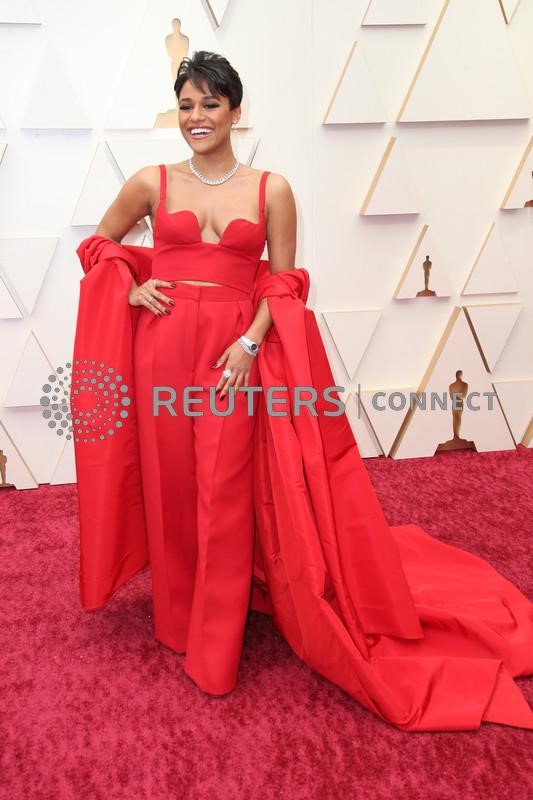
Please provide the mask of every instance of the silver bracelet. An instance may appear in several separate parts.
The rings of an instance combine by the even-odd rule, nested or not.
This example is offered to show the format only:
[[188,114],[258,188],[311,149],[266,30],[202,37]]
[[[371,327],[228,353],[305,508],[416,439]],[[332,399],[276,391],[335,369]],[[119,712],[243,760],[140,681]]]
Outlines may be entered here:
[[259,351],[259,345],[251,339],[245,336],[240,336],[237,341],[243,348],[247,353],[255,357]]

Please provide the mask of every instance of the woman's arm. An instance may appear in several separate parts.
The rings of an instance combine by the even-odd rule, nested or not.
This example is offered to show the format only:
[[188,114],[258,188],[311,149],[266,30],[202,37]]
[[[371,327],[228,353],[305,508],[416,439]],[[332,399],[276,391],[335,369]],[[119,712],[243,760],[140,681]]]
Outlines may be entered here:
[[95,232],[120,244],[122,239],[135,224],[146,216],[151,214],[154,194],[154,188],[157,184],[158,178],[158,166],[146,166],[139,170],[126,180],[115,199],[104,214]]
[[[153,200],[156,196],[159,178],[159,168],[155,166],[146,166],[137,171],[125,182],[114,201],[109,207],[99,223],[95,233],[120,244],[123,237],[139,220],[152,213]],[[150,279],[139,286],[133,277],[128,296],[128,303],[133,306],[144,306],[156,316],[169,312],[164,303],[171,305],[173,301],[163,292],[158,290]],[[161,288],[173,286],[172,282],[159,279],[157,286]]]
[[[265,197],[268,256],[271,272],[275,273],[295,268],[297,218],[295,200],[289,183],[281,174],[271,173],[266,182],[266,193]],[[272,318],[269,311],[267,298],[263,298],[259,304],[257,312],[248,330],[242,334],[259,343],[262,341],[272,324]]]

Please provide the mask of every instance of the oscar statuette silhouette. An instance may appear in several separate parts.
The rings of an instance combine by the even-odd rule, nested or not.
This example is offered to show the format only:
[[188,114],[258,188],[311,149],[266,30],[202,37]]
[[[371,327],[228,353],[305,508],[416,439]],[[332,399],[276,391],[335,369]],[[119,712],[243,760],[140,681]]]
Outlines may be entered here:
[[456,380],[449,385],[448,389],[452,402],[452,421],[453,437],[437,447],[436,452],[464,449],[469,449],[476,450],[475,443],[460,436],[460,429],[463,410],[463,402],[468,390],[468,384],[462,380],[462,370],[456,370]]

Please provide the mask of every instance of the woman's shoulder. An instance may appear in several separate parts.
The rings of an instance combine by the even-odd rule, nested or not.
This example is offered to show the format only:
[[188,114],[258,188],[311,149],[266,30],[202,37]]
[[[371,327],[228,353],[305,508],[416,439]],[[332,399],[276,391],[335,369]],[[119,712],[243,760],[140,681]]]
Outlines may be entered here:
[[265,190],[267,203],[275,201],[282,202],[292,197],[292,189],[290,183],[285,176],[280,173],[269,171],[268,177],[267,177]]
[[284,184],[289,186],[288,180],[282,174],[266,169],[262,169],[248,168],[258,175],[267,172],[268,174],[268,182],[280,186]]
[[159,193],[160,177],[160,172],[159,165],[145,165],[137,170],[126,179],[123,189],[126,189],[138,195],[142,195],[148,198],[151,206],[154,197],[157,197]]
[[291,189],[289,181],[282,174],[265,169],[259,169],[247,167],[249,177],[254,176],[254,180],[257,180],[259,176],[268,173],[265,186],[265,192],[267,201],[272,198],[285,196],[291,193]]

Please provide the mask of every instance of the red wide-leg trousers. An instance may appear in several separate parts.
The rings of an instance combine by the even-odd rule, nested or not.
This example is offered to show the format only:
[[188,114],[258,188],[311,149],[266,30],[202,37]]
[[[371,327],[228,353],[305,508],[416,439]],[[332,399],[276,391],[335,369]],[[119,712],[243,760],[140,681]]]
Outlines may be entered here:
[[[152,581],[155,639],[185,655],[184,670],[202,690],[216,695],[231,691],[236,685],[252,582],[254,523],[253,490],[253,441],[258,395],[253,398],[253,413],[249,413],[247,393],[235,391],[233,412],[220,417],[209,410],[209,387],[216,387],[225,366],[210,368],[227,347],[248,329],[254,315],[250,296],[227,286],[202,286],[177,282],[175,287],[160,290],[176,301],[169,315],[157,316],[147,309],[140,314],[133,349],[142,481]],[[217,409],[223,412],[231,407],[229,394],[221,399],[218,391],[213,399]],[[184,388],[199,387],[190,391],[190,410],[200,415],[188,417],[185,412]],[[259,386],[259,370],[254,359],[250,375],[249,386]],[[174,410],[174,416],[167,405],[154,403],[156,395],[161,404],[166,400]]]

